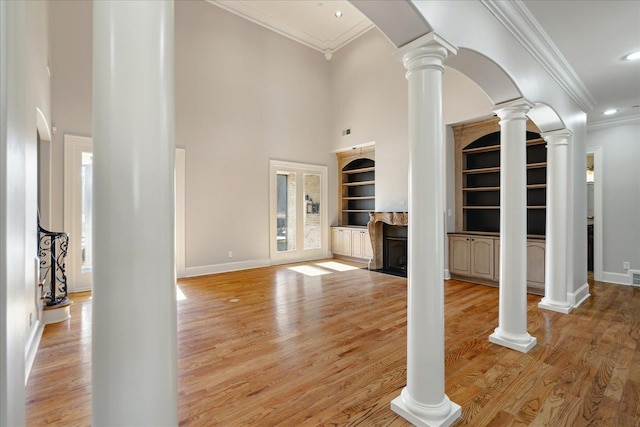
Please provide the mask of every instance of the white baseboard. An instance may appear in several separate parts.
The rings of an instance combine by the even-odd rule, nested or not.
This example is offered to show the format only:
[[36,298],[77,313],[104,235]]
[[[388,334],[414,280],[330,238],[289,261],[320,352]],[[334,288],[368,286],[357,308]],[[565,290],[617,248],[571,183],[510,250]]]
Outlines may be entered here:
[[615,273],[602,271],[602,280],[603,282],[614,283],[618,284],[629,285],[629,275],[627,274]]
[[585,283],[578,289],[574,293],[568,292],[567,294],[569,303],[575,308],[581,305],[584,301],[590,297],[589,288],[589,284]]
[[450,272],[449,269],[444,269],[444,279],[446,280],[450,280],[451,278]]
[[30,375],[44,330],[44,324],[38,320],[36,320],[36,325],[32,328],[26,344],[25,359],[25,386],[26,386]]
[[211,265],[205,266],[187,267],[185,270],[185,277],[192,277],[227,272],[243,270],[262,267],[270,266],[271,264],[269,259],[259,259],[257,260],[252,260],[229,263]]

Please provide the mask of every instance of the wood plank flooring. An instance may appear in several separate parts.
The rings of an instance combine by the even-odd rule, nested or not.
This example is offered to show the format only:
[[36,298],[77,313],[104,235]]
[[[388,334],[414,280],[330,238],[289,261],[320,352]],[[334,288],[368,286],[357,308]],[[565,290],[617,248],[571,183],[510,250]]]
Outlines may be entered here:
[[[390,411],[390,403],[406,384],[406,279],[358,269],[340,272],[313,263],[299,264],[307,274],[293,270],[287,265],[181,280],[179,284],[187,299],[178,302],[179,377],[178,381],[180,426],[406,426],[410,424]],[[591,284],[592,297],[568,315],[537,309],[540,297],[528,295],[528,330],[539,342],[527,355],[489,343],[488,337],[498,323],[498,289],[456,281],[445,282],[446,329],[446,392],[451,399],[462,406],[462,417],[455,426],[640,426],[640,288],[600,283]],[[90,426],[90,402],[91,300],[89,294],[74,294],[71,320],[46,327],[27,389],[27,425]]]

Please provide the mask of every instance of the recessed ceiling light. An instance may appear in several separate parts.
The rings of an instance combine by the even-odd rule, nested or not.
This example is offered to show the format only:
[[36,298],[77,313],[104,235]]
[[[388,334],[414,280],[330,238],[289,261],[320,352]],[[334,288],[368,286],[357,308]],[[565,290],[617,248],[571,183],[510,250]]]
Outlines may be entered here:
[[618,112],[618,110],[616,109],[611,109],[604,111],[603,114],[606,115],[612,115]]
[[631,53],[627,55],[622,59],[626,60],[631,61],[637,60],[640,60],[640,50]]
[[338,12],[337,10],[334,15],[336,18],[340,18],[344,15],[343,14],[342,12],[338,10]]

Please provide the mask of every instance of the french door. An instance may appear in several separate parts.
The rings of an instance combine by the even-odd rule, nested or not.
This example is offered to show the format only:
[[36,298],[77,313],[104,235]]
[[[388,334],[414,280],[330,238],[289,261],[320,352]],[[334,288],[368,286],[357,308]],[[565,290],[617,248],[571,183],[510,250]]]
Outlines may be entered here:
[[[66,265],[67,282],[69,293],[91,290],[92,286],[92,181],[93,173],[92,169],[93,147],[91,138],[68,135],[64,135],[64,231],[69,234],[69,244]],[[177,147],[175,158],[176,237],[176,269],[177,277],[184,276],[185,268],[185,150]]]
[[271,160],[270,165],[270,255],[271,263],[275,264],[322,258],[328,256],[327,177],[327,167]]

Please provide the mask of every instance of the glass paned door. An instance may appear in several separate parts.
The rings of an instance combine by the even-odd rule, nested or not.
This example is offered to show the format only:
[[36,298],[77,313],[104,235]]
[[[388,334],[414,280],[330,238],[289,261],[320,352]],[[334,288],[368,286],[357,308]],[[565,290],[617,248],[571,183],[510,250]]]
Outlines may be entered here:
[[321,175],[317,174],[305,173],[303,181],[304,189],[304,250],[320,249],[322,244],[321,209],[325,207],[320,201],[321,197]]
[[296,224],[296,172],[278,172],[277,177],[277,251],[281,252],[296,251],[296,233],[297,229]]
[[272,263],[293,262],[299,260],[316,259],[328,256],[327,241],[326,186],[326,167],[285,162],[271,161],[270,174],[271,197],[270,230],[270,250]]

